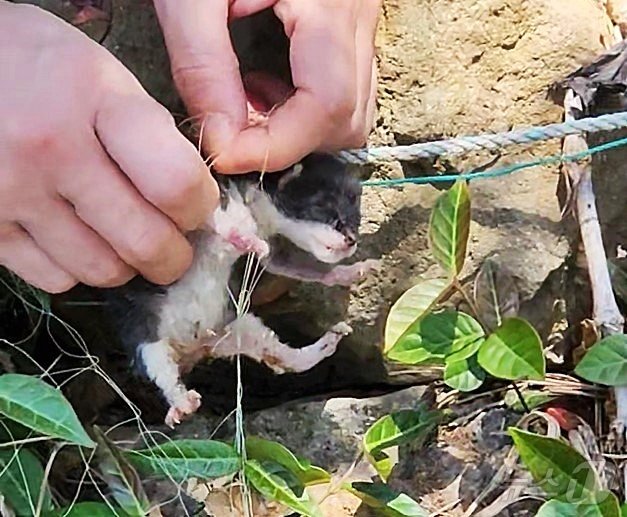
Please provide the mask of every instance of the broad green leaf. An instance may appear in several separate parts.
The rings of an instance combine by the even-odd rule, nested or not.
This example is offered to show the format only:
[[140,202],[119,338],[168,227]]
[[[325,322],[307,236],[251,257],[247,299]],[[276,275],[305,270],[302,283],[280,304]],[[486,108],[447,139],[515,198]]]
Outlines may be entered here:
[[429,235],[432,253],[434,257],[447,273],[454,277],[461,272],[465,259],[470,226],[471,213],[470,196],[466,181],[458,180],[451,189],[439,196],[432,211],[430,219]]
[[363,438],[363,444],[365,455],[385,481],[390,474],[393,466],[391,459],[386,455],[384,451],[393,447],[416,441],[421,442],[436,427],[440,417],[437,412],[429,410],[422,404],[417,410],[402,410],[383,417],[378,420],[368,429]]
[[310,499],[306,493],[300,497],[296,496],[283,479],[266,471],[259,462],[252,460],[247,460],[244,466],[244,472],[247,480],[261,495],[270,500],[276,501],[287,506],[291,509],[299,513],[308,517],[323,517],[321,512],[317,505]]
[[384,347],[384,352],[392,348],[399,338],[409,327],[414,322],[435,304],[442,294],[446,291],[450,281],[443,279],[430,279],[423,280],[405,292],[393,305],[388,315],[385,328]]
[[258,461],[261,466],[268,474],[276,476],[284,480],[288,487],[294,492],[296,496],[300,497],[303,493],[305,489],[305,485],[289,470],[279,463],[270,460]]
[[98,470],[106,483],[113,498],[123,510],[131,515],[144,516],[150,507],[150,503],[144,491],[141,480],[126,458],[114,443],[113,444],[98,427],[94,426],[94,434],[96,438],[97,446],[96,452],[98,460]]
[[107,504],[99,502],[82,502],[74,505],[68,508],[60,510],[54,513],[55,517],[118,517],[125,516],[125,514],[120,508],[110,507]]
[[591,382],[612,386],[627,385],[627,335],[623,334],[617,334],[606,337],[590,348],[583,358],[575,368],[575,373],[585,379]]
[[612,260],[608,261],[608,268],[610,275],[613,289],[617,297],[625,303],[627,303],[627,262],[623,260]]
[[92,448],[96,445],[88,436],[71,406],[60,391],[52,387],[38,378],[26,375],[11,373],[0,375],[0,413],[41,434],[67,441],[82,446]]
[[509,433],[512,437],[518,453],[535,481],[549,496],[568,502],[578,502],[586,499],[590,500],[600,489],[594,470],[584,457],[562,440],[543,436],[514,428],[510,428]]
[[556,499],[551,499],[542,505],[536,514],[536,517],[580,517],[578,511],[578,505],[560,501]]
[[[41,489],[44,484],[44,470],[37,457],[27,449],[1,448],[0,453],[0,491],[17,515],[34,515],[34,509],[37,507]],[[51,496],[48,487],[44,486],[43,510],[48,512],[52,507]]]
[[404,493],[398,493],[391,489],[388,485],[380,483],[358,482],[354,482],[346,487],[368,505],[378,510],[380,514],[389,517],[426,517],[430,514],[422,508],[418,503]]
[[126,456],[134,467],[142,474],[160,477],[170,477],[179,482],[192,477],[203,479],[212,479],[234,474],[238,470],[240,458],[233,447],[222,442],[207,440],[196,440],[188,439],[167,442],[149,449],[133,451],[125,451]]
[[[593,498],[593,502],[590,506],[593,512],[599,512],[597,513],[592,513],[590,517],[596,516],[605,517],[621,517],[621,511],[620,504],[614,493],[608,491],[597,492]],[[589,517],[587,513],[585,517]]]
[[504,321],[486,340],[480,348],[478,356],[479,364],[489,373],[497,378],[513,380],[528,379],[543,380],[545,375],[545,360],[543,352],[541,339],[535,329],[525,320],[518,318],[511,318]]
[[519,292],[512,276],[506,269],[493,260],[488,259],[483,264],[475,280],[474,287],[474,296],[479,318],[488,328],[492,330],[500,326],[505,319],[517,316],[519,308]]
[[394,468],[398,462],[398,454],[394,455],[390,455],[390,448],[385,451],[381,451],[374,456],[366,452],[365,451],[364,456],[373,467],[383,481],[387,482]]
[[435,411],[428,410],[423,404],[418,409],[412,410],[402,410],[385,416],[376,421],[366,432],[363,439],[364,448],[369,453],[374,454],[396,445],[401,445],[412,442],[419,439],[424,439],[435,427],[439,421],[439,414]]
[[444,373],[444,382],[452,388],[464,392],[468,392],[478,389],[483,383],[487,374],[478,364],[476,356],[452,362],[447,361]]
[[562,502],[556,499],[550,500],[541,507],[535,517],[621,517],[621,511],[618,500],[615,495],[610,492],[605,491],[594,494],[592,501],[585,500],[577,503]]
[[462,361],[471,357],[475,356],[485,340],[483,336],[460,349],[450,353],[445,356],[445,363],[447,364],[459,361]]
[[247,458],[261,462],[270,460],[283,466],[295,475],[304,486],[327,482],[331,479],[330,474],[323,469],[312,465],[308,460],[296,457],[291,451],[279,443],[257,437],[248,437],[246,440],[246,446]]
[[620,508],[621,512],[621,517],[627,517],[627,504],[623,504]]
[[[521,389],[522,396],[526,404],[529,409],[534,409],[539,407],[556,398],[557,397],[549,393],[541,390]],[[521,412],[525,410],[516,391],[512,389],[507,391],[503,399],[506,405],[513,410]]]
[[418,364],[428,362],[441,363],[447,355],[456,353],[459,360],[474,354],[472,351],[464,357],[465,349],[484,337],[484,332],[480,324],[470,316],[464,313],[451,310],[445,310],[428,314],[411,325],[388,352],[387,357],[394,361],[407,364]]

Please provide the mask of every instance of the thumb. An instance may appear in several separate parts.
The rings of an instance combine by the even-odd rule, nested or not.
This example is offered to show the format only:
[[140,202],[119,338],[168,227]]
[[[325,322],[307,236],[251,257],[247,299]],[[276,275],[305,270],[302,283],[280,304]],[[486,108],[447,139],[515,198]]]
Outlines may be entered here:
[[228,146],[229,142],[246,126],[247,120],[246,100],[239,69],[239,64],[232,46],[228,29],[229,0],[155,0],[154,3],[169,54],[174,82],[191,116],[197,117],[204,122],[203,133],[203,144],[207,151],[213,153]]

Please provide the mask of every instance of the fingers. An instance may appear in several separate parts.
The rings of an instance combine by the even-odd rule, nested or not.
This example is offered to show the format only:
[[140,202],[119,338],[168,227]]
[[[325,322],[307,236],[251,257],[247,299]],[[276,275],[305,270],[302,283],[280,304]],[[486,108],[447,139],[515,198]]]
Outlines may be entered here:
[[364,144],[373,125],[376,105],[377,71],[375,56],[375,38],[379,17],[381,0],[365,0],[360,5],[359,21],[356,26],[355,40],[357,79],[357,90],[356,107],[351,122],[351,130],[355,137],[353,144],[356,147]]
[[95,128],[99,139],[109,155],[144,197],[169,217],[183,230],[196,229],[217,206],[219,195],[216,183],[194,146],[179,133],[170,114],[156,102],[146,96],[130,95],[126,97],[112,97],[97,113]]
[[301,11],[280,8],[281,4],[277,4],[275,10],[283,22],[290,40],[291,66],[295,92],[285,103],[272,112],[265,128],[255,127],[243,130],[216,156],[216,166],[221,173],[245,172],[262,168],[271,171],[285,168],[315,149],[326,150],[338,149],[348,144],[353,136],[346,128],[350,123],[355,110],[357,73],[356,66],[355,33],[356,17],[353,9],[335,9],[332,16],[325,10],[317,8],[315,3],[304,2],[300,4]]
[[246,126],[247,120],[246,100],[240,75],[238,62],[232,46],[228,29],[229,7],[229,0],[200,1],[196,0],[155,0],[155,5],[170,57],[172,73],[178,90],[191,115],[200,115],[205,118],[204,134],[211,143],[211,149],[219,149],[225,146]]
[[169,284],[181,276],[191,264],[192,252],[190,245],[171,220],[144,199],[123,174],[108,158],[94,137],[94,141],[80,152],[84,170],[59,178],[58,193],[72,204],[78,217],[104,239],[124,262],[139,272],[150,281],[159,284]]
[[15,224],[2,224],[0,228],[0,264],[4,266],[32,285],[50,293],[59,293],[67,291],[76,285],[77,281],[54,262],[39,248],[35,242],[25,231]]
[[23,227],[42,250],[61,268],[71,274],[73,278],[88,285],[102,287],[112,287],[124,284],[135,275],[134,270],[124,263],[107,243],[77,217],[72,207],[66,202],[60,199],[53,199],[29,214],[29,219],[20,222]]

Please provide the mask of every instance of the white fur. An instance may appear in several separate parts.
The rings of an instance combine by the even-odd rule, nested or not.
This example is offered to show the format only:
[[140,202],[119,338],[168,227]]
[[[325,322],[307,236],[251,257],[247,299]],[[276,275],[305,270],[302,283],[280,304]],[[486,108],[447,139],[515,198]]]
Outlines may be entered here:
[[284,236],[300,248],[314,255],[319,261],[327,263],[336,263],[353,255],[356,250],[356,245],[347,247],[345,237],[341,233],[320,222],[296,220],[291,219],[280,213],[267,194],[255,187],[251,187],[246,194],[247,201],[258,223],[260,231],[266,236],[279,233]]

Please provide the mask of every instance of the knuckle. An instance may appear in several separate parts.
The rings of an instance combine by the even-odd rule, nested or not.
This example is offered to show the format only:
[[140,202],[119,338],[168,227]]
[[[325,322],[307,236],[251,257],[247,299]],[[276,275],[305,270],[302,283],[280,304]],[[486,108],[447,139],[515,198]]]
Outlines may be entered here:
[[347,145],[351,147],[358,147],[362,146],[367,142],[369,134],[368,127],[362,126],[357,128],[350,132],[347,139]]
[[204,180],[202,171],[197,163],[187,160],[182,160],[188,162],[179,164],[171,169],[171,175],[172,180],[164,191],[159,196],[162,202],[168,205],[184,206],[196,198],[201,191]]
[[10,223],[6,223],[4,224],[0,224],[0,242],[10,243],[15,241],[23,236],[23,231],[18,225]]
[[164,256],[169,250],[170,245],[175,241],[176,236],[176,232],[169,224],[166,228],[154,225],[146,225],[131,242],[130,253],[133,256],[135,261],[142,265],[149,265],[158,264]]
[[331,121],[335,124],[345,124],[347,120],[351,119],[355,110],[356,98],[355,94],[351,92],[346,92],[345,94],[328,100],[325,109]]

